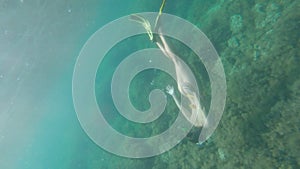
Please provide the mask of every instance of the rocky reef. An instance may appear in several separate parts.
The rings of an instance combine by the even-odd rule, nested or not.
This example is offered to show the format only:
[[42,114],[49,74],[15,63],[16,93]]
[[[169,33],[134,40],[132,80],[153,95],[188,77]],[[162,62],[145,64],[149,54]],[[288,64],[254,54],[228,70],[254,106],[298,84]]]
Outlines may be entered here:
[[[154,168],[234,168],[300,168],[300,111],[300,77],[299,73],[300,57],[300,15],[299,10],[300,2],[296,0],[283,1],[279,0],[252,0],[246,1],[230,0],[196,1],[189,2],[177,1],[167,1],[166,11],[187,19],[199,27],[209,38],[216,48],[222,60],[225,69],[227,81],[227,96],[226,109],[217,130],[204,146],[199,147],[188,140],[184,141],[170,151],[156,158]],[[167,8],[168,4],[172,4],[172,8]],[[191,58],[190,65],[194,62]]]
[[[124,162],[122,168],[184,169],[207,168],[220,168],[224,169],[239,168],[280,168],[284,169],[291,168],[300,168],[300,111],[300,76],[299,72],[300,58],[300,15],[299,11],[300,1],[294,0],[250,0],[246,1],[234,0],[214,0],[210,1],[198,0],[189,1],[175,0],[171,1],[167,0],[164,12],[176,15],[188,20],[200,28],[212,42],[219,54],[224,66],[227,82],[227,93],[226,108],[219,125],[212,137],[199,147],[189,136],[171,150],[156,157],[145,159],[122,159]],[[171,45],[188,64],[195,73],[202,92],[201,97],[204,101],[205,108],[209,109],[210,99],[210,84],[204,67],[191,52],[179,43],[172,42]],[[140,99],[140,92],[150,91],[155,86],[162,88],[166,85],[165,80],[165,75],[155,77],[148,89],[141,81],[133,82],[131,99],[136,101],[136,105],[142,105],[141,109],[149,107],[142,102],[148,98]],[[139,127],[132,128],[130,136],[152,136],[164,131],[174,120],[178,112],[174,104],[167,108],[165,119],[172,119],[163,127],[152,124],[149,126],[147,135],[143,135]],[[156,9],[155,4],[149,1],[151,8]],[[131,125],[126,123],[125,128]],[[142,9],[147,8],[143,5]],[[161,3],[157,0],[157,4]]]

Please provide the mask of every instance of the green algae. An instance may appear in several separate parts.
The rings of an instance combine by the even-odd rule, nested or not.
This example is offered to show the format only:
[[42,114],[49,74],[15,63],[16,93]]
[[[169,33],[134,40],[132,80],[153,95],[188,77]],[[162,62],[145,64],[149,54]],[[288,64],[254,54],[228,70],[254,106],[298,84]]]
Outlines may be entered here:
[[[111,165],[116,168],[140,168],[169,169],[220,168],[300,168],[300,149],[299,145],[300,139],[299,132],[300,120],[300,89],[299,64],[300,34],[298,30],[300,26],[299,20],[300,16],[296,11],[300,4],[297,0],[282,1],[278,0],[256,1],[192,1],[187,3],[179,1],[167,1],[165,8],[167,12],[180,16],[187,19],[202,29],[213,43],[222,59],[226,73],[228,92],[226,107],[223,117],[217,129],[213,135],[203,146],[199,147],[187,137],[171,150],[153,158],[139,160],[135,159],[125,159],[112,157],[108,160],[111,164],[115,159],[121,160],[119,164]],[[160,133],[170,126],[176,117],[178,111],[172,102],[165,112],[167,114],[164,119],[169,121],[162,125],[152,124],[145,130],[121,119],[113,122],[118,130],[130,136],[151,136]],[[210,95],[209,81],[204,68],[191,51],[185,48],[182,44],[172,41],[170,42],[175,52],[180,54],[195,73],[204,98],[206,98],[206,107],[209,107]],[[152,88],[146,85],[152,83],[141,76],[132,81],[131,92],[131,98],[136,107],[147,110],[147,94]],[[152,87],[163,88],[167,75],[156,74]],[[139,99],[142,91],[145,95],[144,99]],[[95,165],[101,166],[99,160]]]
[[[216,47],[222,59],[226,72],[228,87],[228,99],[226,109],[220,124],[213,136],[209,144],[202,147],[197,147],[187,139],[167,153],[155,158],[155,168],[276,168],[300,168],[299,144],[300,140],[299,131],[300,122],[299,111],[300,100],[299,73],[299,38],[300,16],[296,11],[300,4],[296,1],[285,2],[281,1],[236,1],[214,2],[219,4],[210,4],[211,8],[219,6],[213,10],[205,10],[199,1],[194,1],[194,6],[187,8],[189,13],[188,19],[200,27],[208,36]],[[192,13],[202,13],[201,17]],[[193,63],[192,58],[189,63]]]

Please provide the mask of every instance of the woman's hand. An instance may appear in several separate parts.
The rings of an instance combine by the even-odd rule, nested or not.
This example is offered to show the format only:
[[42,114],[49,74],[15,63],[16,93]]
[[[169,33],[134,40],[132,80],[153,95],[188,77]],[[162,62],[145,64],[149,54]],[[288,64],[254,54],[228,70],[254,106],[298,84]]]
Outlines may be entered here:
[[172,96],[174,95],[174,87],[169,85],[166,87],[166,92]]

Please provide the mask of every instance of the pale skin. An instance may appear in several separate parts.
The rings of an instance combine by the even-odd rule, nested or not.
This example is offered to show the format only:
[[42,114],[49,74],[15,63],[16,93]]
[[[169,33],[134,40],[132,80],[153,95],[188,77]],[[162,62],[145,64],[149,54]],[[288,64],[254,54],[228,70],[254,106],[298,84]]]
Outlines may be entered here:
[[188,75],[187,71],[183,68],[183,64],[181,60],[179,60],[178,56],[173,53],[166,42],[166,41],[162,35],[160,33],[160,38],[162,42],[162,44],[155,42],[164,54],[166,56],[170,59],[171,59],[174,64],[176,73],[177,83],[179,92],[184,96],[187,97],[190,103],[190,107],[191,111],[182,106],[174,93],[174,89],[171,85],[166,87],[167,93],[171,95],[175,102],[177,106],[181,111],[187,120],[197,127],[200,127],[204,125],[206,121],[205,113],[202,109],[198,98],[197,95],[190,85],[192,81]]
[[[161,33],[159,28],[158,30],[160,34],[159,35],[159,36],[161,40],[161,43],[157,42],[156,43],[165,56],[171,59],[174,64],[175,68],[177,83],[179,92],[189,100],[190,106],[189,104],[190,112],[189,109],[182,106],[177,98],[174,93],[174,87],[170,86],[167,86],[166,89],[167,93],[171,95],[175,102],[177,106],[183,114],[188,121],[192,124],[197,127],[202,127],[206,122],[206,117],[204,112],[200,104],[200,100],[198,99],[197,95],[191,85],[192,81],[188,75],[187,71],[184,69],[182,61],[178,58],[178,56],[173,53],[170,48],[166,42],[165,38],[164,38]],[[153,36],[151,28],[149,21],[140,16],[136,15],[132,15],[131,19],[141,24],[146,30],[148,34],[150,40],[153,40]],[[158,15],[156,21],[156,23],[158,19],[160,15]],[[164,1],[163,1],[161,10],[164,4]],[[157,23],[154,25],[157,26]]]

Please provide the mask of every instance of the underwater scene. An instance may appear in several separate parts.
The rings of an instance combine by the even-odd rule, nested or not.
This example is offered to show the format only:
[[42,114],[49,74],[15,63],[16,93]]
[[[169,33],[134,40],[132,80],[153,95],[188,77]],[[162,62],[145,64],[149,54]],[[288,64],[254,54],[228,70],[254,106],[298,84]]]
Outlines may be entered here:
[[300,169],[300,1],[296,0],[126,0],[51,0],[0,0],[0,169],[197,169],[275,169]]

